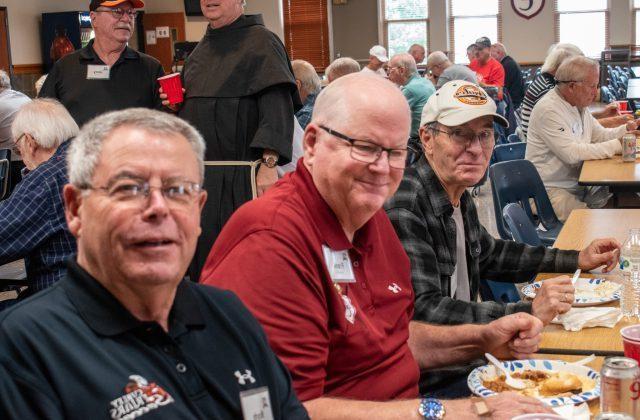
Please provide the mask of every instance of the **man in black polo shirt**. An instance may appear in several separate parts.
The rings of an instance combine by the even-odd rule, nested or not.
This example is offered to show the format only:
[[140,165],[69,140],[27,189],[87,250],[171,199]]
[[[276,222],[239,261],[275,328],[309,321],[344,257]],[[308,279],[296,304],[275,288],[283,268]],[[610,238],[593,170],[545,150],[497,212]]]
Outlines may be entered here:
[[68,275],[53,287],[3,312],[0,318],[0,371],[7,370],[0,387],[10,392],[0,393],[0,419],[70,419],[135,418],[145,413],[145,418],[260,419],[309,419],[292,388],[288,372],[269,347],[259,324],[233,293],[183,280],[200,232],[199,218],[207,193],[202,190],[204,143],[197,131],[179,118],[156,111],[137,108],[104,114],[86,125],[69,148],[69,183],[63,190],[68,228],[78,241],[78,256],[69,263]]
[[161,108],[156,79],[164,74],[161,64],[154,58],[129,48],[127,44],[133,33],[137,8],[144,7],[142,0],[92,0],[90,4],[90,17],[96,37],[85,47],[59,60],[52,68],[38,96],[56,98],[66,107],[79,126],[96,116],[105,112],[133,107]]

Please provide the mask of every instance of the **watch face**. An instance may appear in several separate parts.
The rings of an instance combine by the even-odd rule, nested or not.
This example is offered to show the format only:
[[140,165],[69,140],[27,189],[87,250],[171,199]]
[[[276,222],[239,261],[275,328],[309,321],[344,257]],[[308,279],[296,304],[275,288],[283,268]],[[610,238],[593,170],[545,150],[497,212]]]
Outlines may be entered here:
[[277,164],[277,159],[272,156],[266,157],[268,158],[263,159],[263,161],[268,168],[274,168]]

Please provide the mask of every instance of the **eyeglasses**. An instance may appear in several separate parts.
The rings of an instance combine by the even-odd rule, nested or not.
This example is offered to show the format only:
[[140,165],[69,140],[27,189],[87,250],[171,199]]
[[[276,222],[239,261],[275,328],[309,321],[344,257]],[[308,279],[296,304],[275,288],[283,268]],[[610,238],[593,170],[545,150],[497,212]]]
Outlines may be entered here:
[[111,9],[102,9],[104,10],[97,9],[94,11],[98,12],[111,13],[115,19],[120,20],[126,13],[130,19],[134,21],[137,16],[137,11],[133,9],[126,10],[119,8],[113,8]]
[[170,207],[178,208],[190,205],[199,195],[202,190],[201,184],[188,181],[175,179],[166,181],[159,187],[151,186],[148,181],[136,178],[122,177],[110,182],[105,187],[95,187],[89,186],[82,188],[86,190],[103,191],[112,199],[119,202],[136,204],[141,206],[146,203],[153,189],[159,190]]
[[354,159],[358,161],[370,164],[375,162],[379,159],[383,152],[387,152],[389,166],[395,169],[404,169],[406,165],[407,148],[384,148],[370,141],[354,139],[320,124],[320,128],[333,136],[348,142],[351,147],[350,156]]
[[473,141],[477,138],[482,148],[487,149],[492,148],[495,140],[493,129],[485,129],[475,133],[470,130],[466,130],[458,128],[449,131],[439,130],[434,126],[430,126],[429,129],[440,133],[447,134],[452,142],[466,149],[471,145]]

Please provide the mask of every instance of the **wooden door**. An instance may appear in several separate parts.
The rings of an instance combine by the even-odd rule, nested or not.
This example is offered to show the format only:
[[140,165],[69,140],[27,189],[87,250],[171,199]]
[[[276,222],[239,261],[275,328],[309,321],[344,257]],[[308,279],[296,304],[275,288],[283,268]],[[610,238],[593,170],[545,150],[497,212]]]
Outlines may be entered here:
[[[160,61],[166,73],[170,73],[174,57],[173,52],[173,46],[175,42],[186,41],[185,28],[185,17],[184,13],[145,13],[143,17],[145,53],[154,57]],[[163,27],[169,27],[168,38],[161,38],[155,37],[155,44],[149,42],[148,32],[153,31]]]
[[12,73],[11,65],[10,46],[8,26],[8,16],[6,7],[0,7],[0,69],[5,70],[8,74]]

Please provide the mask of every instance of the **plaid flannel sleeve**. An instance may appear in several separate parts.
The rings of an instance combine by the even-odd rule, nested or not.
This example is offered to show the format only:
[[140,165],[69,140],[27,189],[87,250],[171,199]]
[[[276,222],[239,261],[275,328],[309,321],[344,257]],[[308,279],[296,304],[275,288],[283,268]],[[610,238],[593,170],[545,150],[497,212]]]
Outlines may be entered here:
[[[404,208],[391,208],[386,211],[411,261],[411,273],[415,296],[415,302],[414,319],[429,323],[440,324],[488,323],[509,313],[520,311],[530,312],[531,305],[527,303],[519,303],[506,305],[495,302],[469,302],[453,299],[448,296],[448,287],[439,268],[434,246],[446,246],[446,244],[435,244],[429,232],[426,217],[436,217],[431,215],[419,216]],[[446,282],[450,281],[448,275],[444,275]]]
[[481,246],[483,250],[480,262],[480,272],[482,277],[490,280],[510,282],[526,282],[534,275],[541,272],[562,273],[573,272],[578,266],[578,251],[567,251],[542,246],[534,247],[510,241],[494,238],[482,227],[481,240]]

